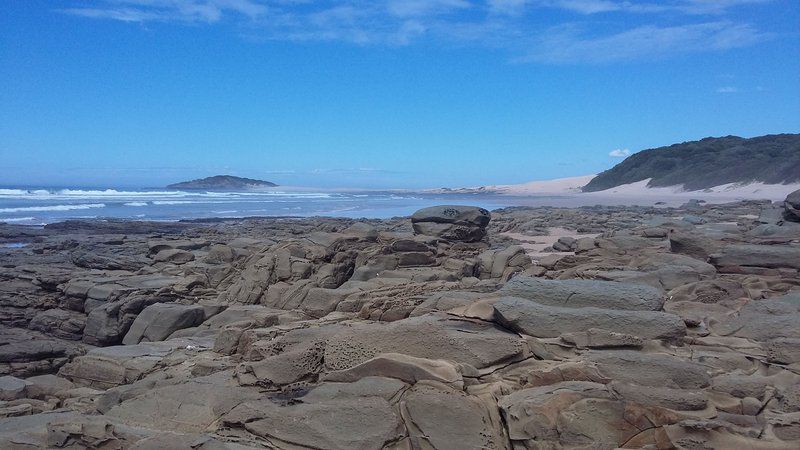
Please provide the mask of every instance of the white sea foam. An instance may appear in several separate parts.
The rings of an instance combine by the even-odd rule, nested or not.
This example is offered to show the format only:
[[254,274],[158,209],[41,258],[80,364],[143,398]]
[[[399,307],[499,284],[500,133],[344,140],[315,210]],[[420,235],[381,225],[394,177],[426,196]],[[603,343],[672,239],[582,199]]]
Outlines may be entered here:
[[13,222],[26,222],[33,221],[36,219],[33,217],[13,217],[9,218],[0,218],[0,222],[4,222],[8,223]]
[[100,190],[66,189],[0,189],[0,199],[34,199],[38,200],[57,199],[117,199],[121,200],[128,199],[145,198],[176,199],[189,197],[194,198],[231,198],[264,197],[313,198],[332,198],[332,194],[317,192],[254,191],[243,192],[212,192],[198,191],[194,192],[180,191],[130,191],[110,189]]
[[167,201],[153,201],[152,203],[155,205],[173,205],[190,204],[199,203],[203,203],[205,202],[187,201],[173,200],[169,200]]
[[128,203],[124,203],[124,206],[136,207],[140,207],[147,206],[148,204],[148,202],[126,202]]
[[106,207],[106,205],[102,203],[95,204],[80,204],[60,205],[38,206],[7,208],[0,208],[0,213],[32,212],[55,211],[65,211],[89,209]]

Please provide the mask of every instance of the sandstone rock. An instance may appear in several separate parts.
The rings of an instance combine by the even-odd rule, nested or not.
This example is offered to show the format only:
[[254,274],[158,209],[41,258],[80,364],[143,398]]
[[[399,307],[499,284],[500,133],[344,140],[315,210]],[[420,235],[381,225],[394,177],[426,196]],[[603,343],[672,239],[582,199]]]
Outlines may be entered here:
[[409,386],[406,383],[394,378],[368,376],[361,378],[354,382],[337,383],[335,382],[324,382],[319,385],[301,397],[302,401],[308,403],[320,403],[345,399],[354,399],[368,397],[379,397],[389,401],[395,398],[398,393]]
[[155,388],[123,402],[109,410],[105,415],[123,421],[129,424],[158,430],[186,432],[201,432],[206,430],[221,416],[245,401],[257,399],[257,393],[244,388],[229,386],[216,382],[212,377],[204,377],[179,384]]
[[561,340],[574,345],[579,348],[601,348],[624,347],[641,347],[643,344],[643,340],[636,336],[599,329],[590,329],[583,332],[567,333],[560,336]]
[[77,250],[71,254],[72,262],[77,266],[92,269],[117,270],[121,270],[134,271],[138,270],[147,264],[140,259],[133,258],[122,256],[109,256],[97,254],[91,251],[81,250]]
[[603,384],[588,382],[577,382],[571,381],[545,386],[523,389],[510,394],[499,399],[498,405],[508,426],[509,438],[514,441],[525,441],[532,440],[555,443],[559,442],[559,434],[557,423],[559,415],[571,405],[584,398],[597,398],[612,399],[612,395]]
[[502,331],[488,323],[464,320],[457,320],[434,315],[427,315],[385,324],[360,324],[349,327],[328,339],[324,357],[325,365],[331,370],[343,370],[353,367],[382,353],[401,353],[415,357],[433,359],[445,359],[481,368],[501,362],[523,357],[524,353],[523,341],[516,335]]
[[70,340],[81,340],[86,320],[86,316],[80,313],[59,309],[53,309],[39,313],[32,319],[28,327],[32,330],[36,330],[55,337]]
[[27,393],[27,384],[24,380],[11,376],[0,376],[0,400],[9,401],[25,397]]
[[200,306],[163,303],[157,303],[146,308],[138,315],[123,339],[123,344],[127,345],[136,344],[143,341],[151,342],[164,340],[177,330],[198,325],[204,320],[204,309]]
[[409,429],[409,437],[412,448],[432,448],[446,450],[457,450],[470,448],[479,449],[501,449],[506,447],[505,431],[493,401],[491,407],[477,398],[435,383],[418,383],[403,396],[400,405],[402,414]]
[[785,208],[785,212],[784,217],[788,220],[800,222],[800,189],[789,194],[786,198],[784,204]]
[[279,448],[301,447],[310,448],[369,450],[370,449],[380,450],[386,444],[400,437],[401,422],[388,402],[380,397],[369,397],[338,399],[329,402],[313,403],[298,403],[281,406],[271,400],[253,401],[244,403],[234,408],[222,418],[223,423],[235,427],[241,427]]
[[782,297],[755,301],[751,301],[740,310],[738,315],[727,320],[712,324],[711,328],[716,333],[723,336],[734,336],[763,341],[782,338],[800,339],[800,293],[791,293]]
[[627,350],[614,350],[612,351],[594,351],[587,355],[587,359],[597,365],[601,374],[611,379],[635,385],[679,389],[697,389],[706,387],[710,385],[710,377],[702,365],[663,354],[650,354]]
[[552,280],[523,276],[516,276],[500,289],[499,294],[506,296],[523,298],[531,300],[542,305],[577,308],[588,307],[623,310],[659,311],[664,303],[664,293],[650,286],[597,280]]
[[422,209],[414,213],[411,218],[413,227],[416,234],[440,237],[447,240],[474,242],[483,239],[486,234],[486,228],[491,218],[490,212],[482,208],[463,206],[447,206],[436,206]]
[[66,379],[52,374],[34,376],[26,379],[27,387],[27,395],[31,398],[43,400],[47,397],[54,396],[59,392],[68,390],[75,387],[73,383]]
[[767,342],[767,354],[768,360],[782,364],[792,364],[800,362],[800,338],[777,338]]
[[542,305],[530,300],[512,297],[505,297],[493,304],[497,321],[509,328],[535,337],[548,338],[558,337],[564,333],[584,332],[593,329],[598,329],[635,336],[645,339],[659,339],[678,343],[685,334],[686,330],[684,323],[678,316],[662,312],[646,311],[624,311],[589,307],[583,308],[570,308]]
[[61,368],[58,375],[68,379],[79,386],[107,389],[136,381],[157,367],[162,360],[179,350],[186,351],[187,346],[198,349],[208,348],[212,345],[211,340],[191,339],[172,339],[168,341],[143,343],[135,345],[124,345],[96,348],[76,358]]
[[670,248],[672,252],[681,254],[693,257],[702,261],[706,261],[711,254],[715,253],[722,247],[722,243],[707,237],[698,233],[692,233],[683,231],[676,229],[672,229],[669,234],[669,238]]
[[789,268],[800,269],[800,246],[757,245],[749,244],[742,244],[740,245],[729,245],[722,248],[720,252],[709,256],[711,263],[718,267],[735,266],[743,266],[773,268]]
[[184,264],[188,262],[193,261],[195,258],[194,254],[188,251],[177,249],[164,249],[155,254],[153,258],[155,262],[168,262],[176,264]]
[[395,378],[410,384],[423,380],[433,380],[463,390],[463,378],[455,366],[447,361],[426,359],[395,353],[384,353],[348,369],[331,372],[324,377],[325,381],[354,382],[366,377],[382,377]]
[[665,387],[653,386],[642,386],[618,382],[611,382],[610,389],[626,400],[635,402],[642,405],[652,405],[675,410],[688,411],[697,411],[705,409],[708,404],[708,397],[704,391],[699,390],[677,389]]

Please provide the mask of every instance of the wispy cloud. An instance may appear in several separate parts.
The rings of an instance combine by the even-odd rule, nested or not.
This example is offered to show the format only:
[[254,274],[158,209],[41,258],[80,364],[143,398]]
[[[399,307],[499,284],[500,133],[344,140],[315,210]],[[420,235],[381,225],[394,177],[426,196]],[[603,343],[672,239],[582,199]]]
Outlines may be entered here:
[[265,15],[269,9],[265,2],[254,0],[100,0],[90,7],[75,7],[64,9],[65,13],[93,18],[118,20],[128,22],[167,21],[198,22],[214,23],[218,21],[227,13],[237,14],[250,19],[254,19]]
[[650,25],[642,26],[610,35],[596,36],[585,36],[578,27],[571,25],[553,28],[537,43],[523,61],[531,61],[560,64],[593,62],[594,63],[605,63],[636,59],[652,59],[676,54],[728,49],[748,46],[771,37],[768,33],[763,33],[749,25],[725,21],[665,27]]
[[306,174],[319,176],[324,175],[359,176],[387,174],[398,174],[402,172],[387,169],[364,167],[357,168],[326,168],[324,169],[320,168],[311,170]]
[[718,93],[728,94],[729,93],[735,93],[740,92],[738,88],[734,86],[724,86],[717,88],[716,91]]
[[[257,39],[300,41],[341,41],[364,45],[409,45],[422,40],[483,46],[503,49],[515,55],[519,61],[562,64],[567,63],[604,63],[666,56],[674,54],[728,49],[751,45],[770,36],[751,25],[732,20],[726,14],[733,8],[749,4],[767,3],[773,0],[668,0],[658,1],[590,0],[222,0],[96,0],[88,6],[80,0],[73,0],[75,4],[61,12],[82,17],[130,22],[168,22],[210,24],[226,21],[237,24],[243,34]],[[591,18],[605,14],[637,14],[640,25],[631,27],[625,17],[609,22],[604,18],[600,33]],[[540,20],[542,8],[565,10],[575,17],[560,18],[569,22],[547,24]],[[698,23],[696,15],[715,15]],[[615,32],[607,31],[615,22],[621,27]],[[682,23],[675,17],[687,17]]]
[[523,2],[525,7],[541,7],[558,8],[585,15],[614,12],[647,13],[676,12],[695,15],[722,14],[732,8],[746,5],[770,2],[774,0],[672,0],[650,1],[596,0],[517,0],[518,4]]
[[629,149],[625,148],[626,149],[618,149],[612,150],[609,154],[610,157],[619,158],[623,158],[627,157],[631,155],[631,151]]

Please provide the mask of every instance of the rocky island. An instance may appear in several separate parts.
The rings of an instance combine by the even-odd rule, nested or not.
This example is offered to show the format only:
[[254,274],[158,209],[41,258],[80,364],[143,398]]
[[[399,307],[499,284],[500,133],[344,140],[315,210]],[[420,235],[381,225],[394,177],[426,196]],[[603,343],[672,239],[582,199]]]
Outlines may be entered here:
[[238,190],[244,190],[260,188],[275,187],[279,185],[268,181],[225,175],[218,175],[200,179],[172,184],[167,186],[168,189],[183,190],[221,190],[225,191]]
[[407,219],[365,220],[322,218],[169,222],[69,221],[37,228],[0,224],[0,448],[319,449],[798,448],[800,433],[800,192],[784,202],[748,201],[717,205],[694,201],[676,208],[605,206],[574,208],[515,207],[492,211],[459,205],[428,208]]

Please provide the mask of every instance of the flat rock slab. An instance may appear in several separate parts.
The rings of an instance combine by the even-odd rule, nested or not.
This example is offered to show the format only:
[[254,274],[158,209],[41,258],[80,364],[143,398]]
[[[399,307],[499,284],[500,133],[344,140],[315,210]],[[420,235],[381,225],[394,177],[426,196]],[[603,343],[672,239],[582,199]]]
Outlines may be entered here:
[[787,338],[800,339],[800,292],[794,292],[781,297],[752,301],[743,307],[737,316],[733,317],[729,320],[713,324],[711,329],[716,333],[723,336],[733,336],[751,339],[764,342],[772,339]]
[[712,381],[704,366],[694,362],[688,361],[666,354],[651,354],[627,350],[615,350],[613,351],[593,351],[588,353],[587,360],[597,365],[601,374],[614,380],[640,386],[663,387],[675,389],[698,389],[708,387]]
[[374,396],[370,397],[337,399],[323,403],[300,403],[281,406],[270,400],[247,402],[238,406],[222,418],[223,423],[244,428],[249,432],[270,442],[277,448],[312,448],[327,449],[380,450],[387,443],[399,438],[402,425],[392,406],[384,398]]
[[610,281],[594,280],[553,280],[524,276],[517,276],[508,282],[499,292],[502,296],[517,297],[532,300],[539,304],[544,305],[575,308],[592,307],[621,310],[661,311],[664,301],[664,296],[662,291],[651,286]]
[[624,311],[590,307],[584,308],[571,308],[543,305],[527,299],[512,297],[505,297],[494,303],[495,316],[498,321],[511,329],[531,336],[543,338],[554,338],[566,333],[586,332],[592,329],[599,329],[636,336],[645,339],[659,339],[674,342],[680,341],[686,333],[686,327],[679,316],[663,312],[647,311]]
[[151,342],[164,340],[177,330],[196,326],[203,322],[205,314],[203,307],[198,305],[186,305],[171,303],[157,303],[147,307],[138,315],[123,339],[123,344],[130,345],[145,341]]
[[338,333],[329,339],[325,351],[324,360],[327,367],[333,370],[343,370],[353,367],[374,357],[381,353],[400,353],[420,358],[443,359],[471,365],[477,368],[483,368],[500,362],[522,357],[525,351],[524,342],[518,335],[505,331],[489,323],[457,319],[431,314],[386,324],[382,323],[356,325]]
[[731,245],[724,247],[720,252],[710,256],[710,262],[718,267],[735,266],[746,266],[772,268],[789,268],[800,269],[800,246],[743,244],[741,245]]
[[497,449],[506,448],[507,438],[495,402],[485,403],[475,396],[470,396],[459,390],[451,390],[434,384],[418,383],[405,394],[401,402],[401,411],[409,430],[409,435],[413,448],[433,448],[439,450],[484,449]]

